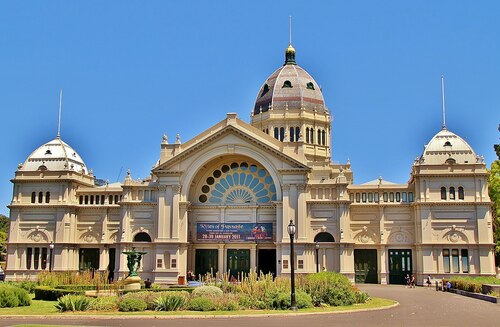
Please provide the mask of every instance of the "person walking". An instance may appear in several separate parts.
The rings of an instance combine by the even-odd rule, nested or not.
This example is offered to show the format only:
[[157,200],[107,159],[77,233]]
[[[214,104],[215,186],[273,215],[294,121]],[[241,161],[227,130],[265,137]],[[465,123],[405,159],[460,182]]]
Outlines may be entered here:
[[415,288],[416,281],[415,279],[415,275],[413,274],[411,275],[410,284],[410,288]]
[[430,274],[429,273],[426,279],[426,283],[428,288],[432,287],[431,286],[432,281],[430,280],[432,279]]

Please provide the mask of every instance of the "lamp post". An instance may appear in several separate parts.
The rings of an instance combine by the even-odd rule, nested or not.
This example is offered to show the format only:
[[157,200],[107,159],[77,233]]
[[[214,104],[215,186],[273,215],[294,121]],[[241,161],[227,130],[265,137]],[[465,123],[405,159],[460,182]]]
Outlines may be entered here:
[[54,244],[51,240],[51,243],[49,245],[49,272],[53,271],[52,270],[53,255],[54,245]]
[[292,219],[291,218],[289,225],[288,224],[287,230],[290,236],[290,253],[291,275],[291,310],[296,311],[297,309],[295,293],[295,286],[294,269],[295,271],[294,262],[294,236],[296,232],[296,227],[294,224]]
[[316,273],[320,272],[319,271],[319,250],[320,246],[318,241],[317,240],[315,244],[316,258]]

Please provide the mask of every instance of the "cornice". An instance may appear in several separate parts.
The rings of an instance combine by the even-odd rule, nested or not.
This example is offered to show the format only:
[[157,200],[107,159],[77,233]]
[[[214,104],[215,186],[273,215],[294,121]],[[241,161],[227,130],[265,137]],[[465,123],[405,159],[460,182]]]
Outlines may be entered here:
[[428,202],[413,202],[414,207],[415,206],[475,206],[479,205],[490,206],[494,203],[492,202],[475,202],[467,201],[469,202],[459,201],[430,201]]

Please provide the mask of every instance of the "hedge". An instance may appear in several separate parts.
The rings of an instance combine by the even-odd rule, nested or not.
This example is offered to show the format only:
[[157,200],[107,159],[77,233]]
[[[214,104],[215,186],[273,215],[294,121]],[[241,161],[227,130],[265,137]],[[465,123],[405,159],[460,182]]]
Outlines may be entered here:
[[38,300],[52,301],[56,301],[61,297],[68,294],[77,295],[84,295],[86,291],[79,290],[61,289],[53,288],[49,286],[40,286],[35,288],[35,299]]

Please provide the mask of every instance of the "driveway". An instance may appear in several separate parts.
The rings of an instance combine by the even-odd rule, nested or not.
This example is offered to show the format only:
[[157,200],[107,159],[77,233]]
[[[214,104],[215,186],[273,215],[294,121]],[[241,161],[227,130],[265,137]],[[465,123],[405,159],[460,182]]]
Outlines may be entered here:
[[223,318],[219,317],[201,318],[137,318],[133,317],[119,318],[77,318],[73,317],[55,318],[32,318],[28,317],[18,318],[0,318],[0,326],[7,326],[32,323],[63,325],[140,327],[153,326],[184,327],[235,327],[314,327],[347,326],[351,327],[362,326],[426,326],[473,326],[477,327],[490,326],[500,326],[500,305],[465,297],[450,293],[437,292],[433,289],[418,287],[414,289],[407,289],[403,286],[367,285],[357,285],[363,290],[375,297],[382,297],[396,300],[401,304],[394,308],[382,310],[362,312],[306,315],[262,316]]

